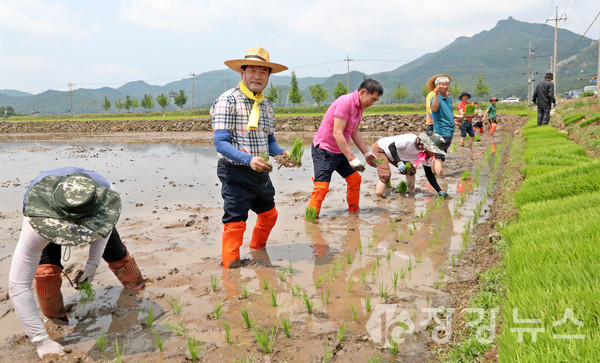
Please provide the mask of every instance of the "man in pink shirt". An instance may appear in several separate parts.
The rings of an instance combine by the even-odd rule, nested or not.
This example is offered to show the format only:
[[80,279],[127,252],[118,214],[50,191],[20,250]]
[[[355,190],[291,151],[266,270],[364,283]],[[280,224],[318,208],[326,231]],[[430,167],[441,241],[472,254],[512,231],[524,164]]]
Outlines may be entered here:
[[373,167],[377,167],[377,158],[370,152],[363,139],[358,127],[362,118],[363,110],[376,103],[383,94],[383,88],[377,80],[367,79],[353,93],[341,96],[329,107],[319,128],[313,140],[312,147],[312,155],[314,170],[314,187],[308,209],[314,208],[318,216],[324,197],[328,192],[332,174],[335,171],[347,181],[347,196],[348,208],[350,212],[359,211],[359,206],[361,177],[358,171],[365,171],[362,163],[352,152],[348,143],[351,138],[363,154],[368,164]]

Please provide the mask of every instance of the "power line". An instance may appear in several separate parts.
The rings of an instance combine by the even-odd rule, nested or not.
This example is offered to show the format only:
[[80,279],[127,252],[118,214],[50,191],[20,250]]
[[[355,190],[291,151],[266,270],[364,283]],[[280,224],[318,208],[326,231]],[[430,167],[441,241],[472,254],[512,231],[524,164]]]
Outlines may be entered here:
[[600,12],[598,12],[598,13],[592,22],[588,27],[584,33],[575,44],[567,53],[567,56],[570,55],[571,51],[573,51],[575,48],[587,33],[592,26],[600,15]]

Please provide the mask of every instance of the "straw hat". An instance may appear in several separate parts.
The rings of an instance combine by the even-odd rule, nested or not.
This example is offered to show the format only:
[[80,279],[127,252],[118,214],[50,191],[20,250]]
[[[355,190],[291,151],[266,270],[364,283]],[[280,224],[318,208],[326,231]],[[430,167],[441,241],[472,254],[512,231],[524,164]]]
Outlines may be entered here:
[[121,200],[118,193],[105,187],[101,186],[86,174],[76,173],[68,176],[46,176],[31,187],[27,196],[24,207],[24,215],[28,217],[31,225],[38,234],[56,244],[68,246],[75,246],[86,243],[90,243],[101,237],[107,237],[119,219],[121,208]]
[[271,74],[276,73],[284,71],[289,68],[285,66],[277,63],[270,62],[270,57],[268,52],[264,48],[260,47],[253,47],[248,50],[245,55],[244,59],[234,59],[225,61],[224,64],[233,70],[237,72],[241,73],[242,69],[241,67],[247,65],[263,66],[271,68]]
[[427,82],[427,88],[431,91],[433,91],[435,88],[435,80],[439,77],[447,77],[451,82],[451,78],[449,75],[443,74],[439,74],[432,76]]
[[436,154],[446,155],[446,152],[442,149],[445,145],[445,141],[442,136],[434,133],[430,137],[425,133],[420,133],[419,137],[425,149]]

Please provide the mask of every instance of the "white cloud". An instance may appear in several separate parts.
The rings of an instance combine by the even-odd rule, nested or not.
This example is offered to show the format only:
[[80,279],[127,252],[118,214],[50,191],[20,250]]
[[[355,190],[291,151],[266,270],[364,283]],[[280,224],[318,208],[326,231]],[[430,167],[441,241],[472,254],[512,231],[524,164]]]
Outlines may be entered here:
[[81,24],[84,17],[84,12],[76,10],[68,6],[61,2],[51,2],[39,0],[7,0],[5,1],[0,1],[0,29],[5,29],[18,34],[32,36],[47,38],[56,37],[62,37],[78,39],[84,38],[89,34],[85,26]]

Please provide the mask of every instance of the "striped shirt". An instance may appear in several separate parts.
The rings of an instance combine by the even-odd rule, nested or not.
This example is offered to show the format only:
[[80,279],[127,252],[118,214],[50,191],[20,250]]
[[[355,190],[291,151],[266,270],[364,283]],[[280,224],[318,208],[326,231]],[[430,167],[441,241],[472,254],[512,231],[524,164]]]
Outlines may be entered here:
[[[246,97],[238,86],[223,93],[213,104],[210,110],[213,130],[226,130],[230,131],[231,137],[231,144],[240,151],[256,156],[269,152],[268,135],[274,133],[274,111],[271,102],[265,98],[259,105],[260,115],[257,130],[247,130],[247,125],[254,101]],[[219,153],[219,157],[235,164],[240,164],[240,163],[229,159]]]

